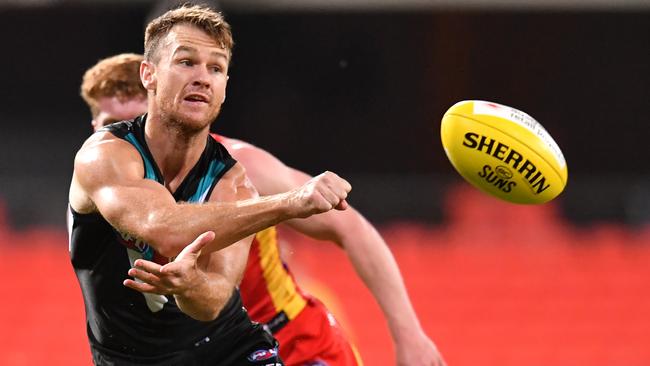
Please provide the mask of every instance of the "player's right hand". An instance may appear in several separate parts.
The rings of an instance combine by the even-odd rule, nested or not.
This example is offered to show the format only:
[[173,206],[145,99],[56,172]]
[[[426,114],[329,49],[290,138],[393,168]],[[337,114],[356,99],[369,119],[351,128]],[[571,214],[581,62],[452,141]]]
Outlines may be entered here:
[[423,333],[421,334],[409,335],[410,341],[405,343],[401,342],[396,343],[396,366],[448,366],[434,343]]
[[207,269],[200,265],[198,259],[201,254],[201,250],[214,239],[215,235],[211,230],[199,236],[191,243],[184,248],[181,252],[172,262],[162,265],[149,261],[143,259],[139,259],[134,262],[134,267],[128,271],[128,275],[135,279],[126,279],[123,283],[125,286],[143,293],[153,293],[163,295],[181,295],[196,288],[198,284],[205,282]]
[[307,181],[303,186],[288,192],[293,208],[296,210],[295,217],[303,218],[335,209],[340,210],[345,210],[348,206],[346,199],[348,194],[352,188],[349,182],[332,172],[327,171]]

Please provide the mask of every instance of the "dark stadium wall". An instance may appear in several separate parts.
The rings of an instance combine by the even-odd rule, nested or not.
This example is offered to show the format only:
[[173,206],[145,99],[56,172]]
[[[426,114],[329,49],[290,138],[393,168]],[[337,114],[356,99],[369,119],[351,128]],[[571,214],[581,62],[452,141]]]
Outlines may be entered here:
[[[530,12],[433,11],[427,12],[355,12],[227,13],[237,38],[226,105],[214,128],[224,134],[245,138],[271,151],[290,164],[314,174],[327,168],[344,174],[357,186],[350,200],[375,221],[402,219],[435,222],[443,216],[440,204],[448,186],[460,181],[445,157],[439,141],[439,119],[449,106],[462,99],[486,99],[514,106],[536,117],[558,141],[569,162],[569,186],[559,199],[564,215],[577,222],[612,221],[636,224],[650,220],[650,167],[642,162],[650,156],[645,140],[650,130],[646,117],[650,80],[647,28],[650,23],[650,12]],[[78,93],[82,72],[99,59],[120,52],[140,52],[147,3],[122,1],[113,5],[76,5],[1,9],[0,32],[5,35],[5,56],[0,60],[3,88],[0,158],[0,195],[8,203],[12,224],[22,227],[38,224],[63,226],[63,214],[74,153],[90,132],[89,115]],[[404,190],[426,198],[418,202],[404,202]],[[376,188],[379,181],[391,194]],[[373,204],[381,198],[386,201],[380,206]]]

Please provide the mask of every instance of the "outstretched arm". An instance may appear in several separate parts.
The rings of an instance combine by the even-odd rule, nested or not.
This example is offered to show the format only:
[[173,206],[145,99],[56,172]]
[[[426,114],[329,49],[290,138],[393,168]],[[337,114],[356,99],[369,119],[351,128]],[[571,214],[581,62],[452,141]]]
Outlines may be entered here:
[[394,344],[397,358],[397,364],[401,366],[426,365],[444,365],[441,355],[434,344],[424,332],[410,300],[398,266],[388,246],[374,227],[356,210],[351,208],[345,212],[328,214],[322,217],[317,217],[300,220],[291,220],[286,223],[301,232],[315,238],[332,241],[343,248],[358,275],[371,292],[378,303],[388,324]]
[[[74,171],[70,192],[70,203],[72,208],[81,213],[99,212],[113,227],[148,243],[164,256],[173,257],[203,232],[210,231],[215,232],[215,239],[205,247],[204,252],[219,250],[256,232],[290,218],[305,217],[335,208],[344,210],[347,206],[345,198],[351,188],[347,182],[333,173],[326,172],[296,189],[276,195],[233,202],[211,202],[207,204],[178,204],[166,188],[155,182],[144,178],[144,168],[139,154],[129,143],[115,137],[109,133],[99,133],[92,136],[76,155]],[[235,181],[239,189],[252,190],[241,166],[235,165],[222,179]]]
[[[295,229],[316,239],[332,241],[344,249],[358,274],[378,302],[388,323],[395,346],[398,365],[445,365],[442,357],[434,344],[423,331],[411,303],[396,261],[385,242],[374,227],[356,210],[350,208],[345,211],[327,213],[305,219],[292,220],[285,222]],[[287,166],[267,152],[246,143],[229,139],[230,153],[246,167],[249,177],[261,195],[277,194],[299,186],[310,179],[308,175]]]
[[[241,280],[246,264],[250,247],[253,237],[249,236],[221,250],[212,252],[202,252],[206,245],[214,240],[214,233],[210,231],[201,235],[192,243],[183,249],[179,255],[172,262],[162,266],[155,263],[141,259],[136,261],[133,268],[127,273],[136,280],[126,279],[124,285],[138,291],[167,295],[173,295],[181,311],[195,319],[203,321],[209,321],[216,318],[231,297],[235,288]],[[237,180],[223,179],[215,186],[209,201],[218,202],[232,201],[255,197],[257,193],[247,189],[238,189],[239,184]]]

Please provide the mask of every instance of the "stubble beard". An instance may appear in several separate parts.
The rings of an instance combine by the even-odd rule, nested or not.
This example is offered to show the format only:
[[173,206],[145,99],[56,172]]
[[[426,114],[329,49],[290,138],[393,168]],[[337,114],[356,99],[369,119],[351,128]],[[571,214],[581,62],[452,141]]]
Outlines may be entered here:
[[206,121],[203,123],[187,119],[175,112],[172,107],[168,105],[161,108],[160,119],[162,124],[168,131],[184,140],[189,140],[198,134],[211,124],[216,119],[220,112],[220,106],[208,117]]

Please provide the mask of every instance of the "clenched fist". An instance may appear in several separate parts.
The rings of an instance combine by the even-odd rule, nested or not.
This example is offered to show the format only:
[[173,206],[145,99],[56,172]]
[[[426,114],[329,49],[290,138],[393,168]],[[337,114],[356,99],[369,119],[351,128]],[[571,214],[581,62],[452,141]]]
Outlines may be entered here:
[[315,214],[323,213],[333,209],[342,210],[348,209],[348,204],[346,200],[348,194],[352,188],[349,182],[332,172],[327,171],[306,182],[303,186],[287,192],[293,209],[295,209],[295,217],[305,218]]

